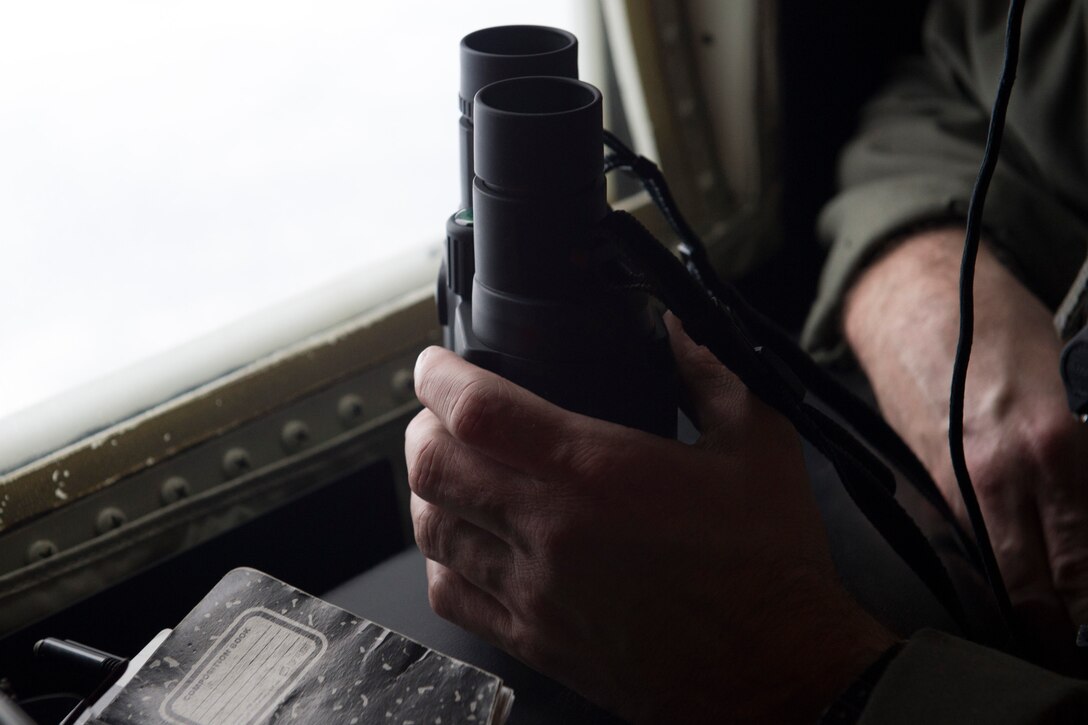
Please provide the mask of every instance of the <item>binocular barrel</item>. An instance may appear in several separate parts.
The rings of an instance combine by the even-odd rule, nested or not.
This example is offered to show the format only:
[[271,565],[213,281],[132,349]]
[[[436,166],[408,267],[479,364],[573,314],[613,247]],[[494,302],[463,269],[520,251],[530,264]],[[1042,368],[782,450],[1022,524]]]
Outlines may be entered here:
[[[439,283],[438,304],[446,345],[475,365],[491,370],[566,409],[674,438],[677,406],[674,365],[658,307],[644,291],[611,287],[602,271],[619,251],[596,231],[609,212],[603,167],[602,96],[595,87],[572,78],[552,75],[514,76],[481,85],[467,114],[463,96],[498,70],[501,53],[523,47],[523,33],[548,31],[538,53],[504,56],[520,59],[505,68],[525,68],[529,58],[559,55],[575,73],[573,35],[549,29],[517,27],[481,30],[462,41],[462,74],[468,56],[472,77],[462,80],[462,126],[473,130],[472,195],[466,207],[452,217],[447,226],[447,253]],[[482,62],[484,45],[493,52]]]
[[460,210],[449,218],[446,225],[446,252],[441,269],[437,301],[445,345],[451,349],[457,349],[456,332],[450,323],[458,308],[469,303],[475,267],[472,215],[472,202],[474,170],[474,144],[473,101],[477,92],[486,85],[519,76],[556,76],[577,78],[577,40],[570,32],[554,28],[541,26],[516,25],[487,28],[466,35],[460,43],[459,132],[460,160]]
[[608,213],[602,158],[602,98],[598,89],[577,80],[552,77],[516,78],[488,85],[478,93],[475,103],[476,147],[473,203],[477,260],[475,289],[480,287],[542,298],[569,298],[573,292],[581,297],[591,283],[587,232]]

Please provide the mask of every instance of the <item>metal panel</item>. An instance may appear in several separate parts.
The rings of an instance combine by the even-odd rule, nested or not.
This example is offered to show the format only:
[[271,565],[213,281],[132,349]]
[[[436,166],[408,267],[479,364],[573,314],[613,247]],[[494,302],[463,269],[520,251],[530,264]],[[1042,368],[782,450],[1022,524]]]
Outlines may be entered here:
[[[4,479],[6,525],[0,537],[0,634],[34,621],[314,490],[352,470],[379,459],[390,459],[403,485],[403,428],[417,408],[411,371],[419,350],[438,339],[431,291],[423,289],[396,304],[271,357]],[[406,484],[401,508],[407,536]]]
[[740,277],[771,257],[779,244],[778,216],[781,191],[777,166],[778,118],[775,53],[776,3],[757,0],[736,0],[725,4],[715,0],[604,0],[603,5],[616,72],[622,93],[627,120],[639,151],[657,162],[667,176],[679,206],[707,244],[713,261],[725,277]]

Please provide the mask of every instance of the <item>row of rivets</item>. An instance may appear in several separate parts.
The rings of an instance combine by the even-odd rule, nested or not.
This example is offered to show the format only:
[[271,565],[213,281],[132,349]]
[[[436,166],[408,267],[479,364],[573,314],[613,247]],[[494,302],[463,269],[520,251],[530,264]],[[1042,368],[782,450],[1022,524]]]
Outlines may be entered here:
[[[280,434],[281,448],[290,455],[303,449],[311,442],[312,435],[308,425],[301,420],[293,419],[285,423]],[[365,410],[363,398],[356,394],[346,394],[340,398],[337,404],[337,416],[345,428],[354,427],[363,421]],[[253,465],[248,451],[242,447],[234,447],[227,450],[221,462],[221,468],[226,479],[232,479],[249,472]],[[168,505],[188,497],[192,492],[191,484],[182,476],[173,476],[165,479],[159,491],[162,503]],[[121,527],[128,519],[123,510],[115,506],[109,506],[99,511],[95,520],[95,529],[99,536]],[[404,368],[397,371],[392,380],[393,391],[397,398],[404,400],[414,395],[414,383],[412,370]],[[50,558],[58,552],[58,548],[53,541],[47,539],[35,540],[28,548],[26,557],[29,564]]]

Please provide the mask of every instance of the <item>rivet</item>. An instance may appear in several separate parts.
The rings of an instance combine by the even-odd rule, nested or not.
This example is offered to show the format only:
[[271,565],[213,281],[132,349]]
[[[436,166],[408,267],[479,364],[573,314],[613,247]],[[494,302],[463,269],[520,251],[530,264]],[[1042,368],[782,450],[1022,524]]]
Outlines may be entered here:
[[227,478],[233,478],[241,475],[251,470],[252,464],[248,452],[243,448],[230,448],[224,455],[222,463],[222,469]]
[[184,478],[180,476],[174,476],[169,478],[162,484],[161,491],[161,498],[164,504],[171,504],[188,497],[191,493],[191,487],[188,481]]
[[308,426],[302,420],[290,420],[284,426],[281,432],[281,443],[284,450],[289,453],[295,452],[305,447],[311,441],[311,435]]
[[34,542],[28,547],[26,556],[28,563],[32,563],[50,558],[58,552],[57,546],[52,541],[43,539]]
[[116,529],[123,525],[126,521],[126,517],[123,511],[116,507],[108,507],[101,510],[96,517],[96,530],[100,535]]
[[353,394],[347,394],[340,398],[337,409],[339,417],[344,426],[351,427],[359,423],[363,418],[365,410],[363,400],[359,395]]

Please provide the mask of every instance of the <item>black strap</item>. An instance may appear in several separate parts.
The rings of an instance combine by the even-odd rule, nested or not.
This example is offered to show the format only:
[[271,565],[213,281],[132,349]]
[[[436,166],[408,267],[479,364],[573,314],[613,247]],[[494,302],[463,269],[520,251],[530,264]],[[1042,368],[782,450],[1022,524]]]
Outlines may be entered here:
[[912,450],[878,413],[817,364],[779,326],[750,305],[735,287],[720,278],[711,263],[704,244],[680,211],[659,168],[650,160],[638,155],[607,129],[604,133],[605,143],[614,151],[605,158],[604,171],[623,170],[636,176],[680,240],[678,251],[689,273],[716,299],[722,302],[732,313],[736,323],[761,345],[775,354],[803,386],[845,420],[854,432],[893,463],[906,479],[940,515],[953,532],[963,553],[981,569],[981,560],[972,539],[968,537],[932,478]]
[[967,619],[947,571],[923,534],[894,498],[894,478],[883,462],[833,420],[805,402],[805,391],[770,352],[755,347],[729,308],[708,294],[687,272],[682,264],[633,217],[623,212],[611,212],[600,225],[600,233],[619,254],[610,270],[615,287],[636,287],[653,293],[683,322],[686,333],[697,343],[705,346],[757,396],[789,419],[801,434],[832,462],[847,492],[863,514],[937,598],[964,632],[969,632]]

